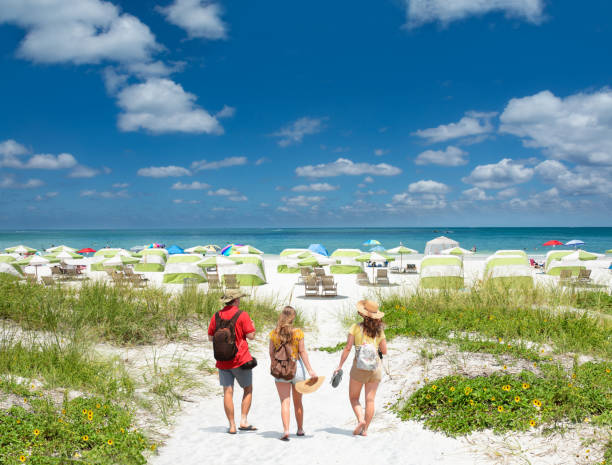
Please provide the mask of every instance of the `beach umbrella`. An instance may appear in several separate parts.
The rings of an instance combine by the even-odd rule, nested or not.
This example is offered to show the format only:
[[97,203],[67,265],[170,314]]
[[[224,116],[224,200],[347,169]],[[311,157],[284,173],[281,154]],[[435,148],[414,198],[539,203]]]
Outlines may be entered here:
[[16,246],[10,247],[5,249],[5,252],[10,253],[16,253],[20,254],[33,253],[37,251],[36,249],[23,245],[18,245]]
[[606,250],[605,253],[608,254],[612,254],[612,249],[608,249],[610,250]]
[[415,250],[402,245],[386,251],[388,254],[399,255],[400,255],[400,267],[403,267],[403,255],[415,254],[419,252]]
[[562,261],[572,261],[579,260],[583,261],[592,260],[596,260],[604,255],[589,252],[581,250],[576,250],[576,251],[564,256],[559,259]]
[[348,258],[349,258],[355,257],[360,255],[364,252],[363,251],[359,249],[336,249],[331,255],[331,257]]
[[108,259],[103,261],[103,266],[123,266],[129,264],[134,264],[139,262],[138,258],[118,253],[114,256]]
[[180,247],[176,245],[172,245],[165,250],[169,251],[167,252],[172,255],[177,254],[183,254],[185,251]]
[[45,252],[50,253],[56,253],[65,251],[74,253],[75,251],[76,253],[76,249],[63,245],[59,245],[61,246],[57,246],[46,249]]
[[71,252],[67,251],[61,251],[59,252],[53,253],[45,255],[46,258],[56,258],[61,260],[68,259],[81,259],[84,257],[83,256],[76,253]]
[[424,255],[433,255],[440,254],[440,251],[455,247],[459,247],[459,242],[444,236],[440,236],[427,242],[424,251]]
[[257,254],[259,255],[264,253],[260,250],[250,245],[238,244],[229,244],[219,251],[223,255],[227,256],[237,254]]
[[[361,262],[365,262],[384,263],[393,260],[391,256],[383,252],[371,252],[369,253],[365,253],[355,258],[356,261]],[[372,279],[374,279],[374,267],[372,267]]]
[[445,249],[440,252],[441,255],[455,255],[459,256],[466,255],[473,255],[474,252],[471,251],[460,247],[455,247],[453,248]]
[[[56,263],[61,260],[53,256],[44,257],[37,255],[30,255],[19,260],[13,263],[17,265],[24,266],[33,265],[31,266],[36,266],[35,264],[39,261],[39,265],[44,264],[52,263]],[[41,262],[37,259],[42,259],[46,261]],[[34,261],[34,263],[31,262]]]
[[196,246],[183,250],[187,253],[194,253],[203,254],[203,255],[207,253],[208,249],[204,246],[198,245],[200,246]]
[[8,263],[15,262],[16,260],[16,259],[13,255],[7,254],[0,254],[0,263]]
[[366,241],[361,245],[366,246],[370,246],[381,245],[381,244],[378,240],[372,239],[370,239]]
[[550,240],[542,244],[544,246],[554,246],[552,247],[559,245],[563,245],[563,243],[557,240]]
[[567,246],[579,247],[585,245],[585,244],[583,241],[579,240],[572,240],[564,244]]
[[325,247],[321,244],[310,244],[308,248],[309,251],[328,257],[329,253]]
[[35,268],[35,274],[37,277],[37,271],[39,266],[48,265],[50,262],[50,260],[44,257],[36,255],[34,255],[30,260],[28,264],[28,266],[34,266]]
[[84,248],[82,249],[77,251],[76,253],[81,254],[91,253],[95,253],[96,251],[95,249],[91,248]]
[[329,265],[335,263],[335,260],[320,254],[312,253],[306,257],[301,260],[296,264],[299,266],[320,266]]

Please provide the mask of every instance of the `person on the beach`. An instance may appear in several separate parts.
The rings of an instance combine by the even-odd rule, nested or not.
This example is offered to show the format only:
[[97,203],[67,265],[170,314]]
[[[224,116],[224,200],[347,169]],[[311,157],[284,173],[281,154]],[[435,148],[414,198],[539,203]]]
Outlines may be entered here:
[[[375,398],[378,386],[382,378],[382,355],[386,355],[387,347],[382,318],[385,314],[380,312],[378,303],[367,300],[357,302],[357,311],[363,318],[362,323],[355,323],[350,327],[346,345],[341,355],[340,362],[335,372],[340,371],[350,352],[353,345],[355,345],[355,356],[350,373],[349,398],[358,423],[352,434],[356,435],[367,436],[367,432],[375,411]],[[365,416],[360,401],[361,390],[365,385]]]
[[271,361],[274,361],[276,351],[286,344],[291,350],[291,357],[296,363],[295,376],[289,380],[275,378],[275,382],[281,404],[281,417],[283,425],[283,434],[280,439],[284,441],[289,441],[290,411],[290,399],[292,394],[297,426],[297,436],[304,436],[303,422],[304,414],[302,400],[302,394],[296,390],[295,383],[306,380],[306,371],[311,378],[318,377],[310,365],[309,357],[304,344],[304,334],[302,329],[292,327],[296,316],[295,309],[287,305],[279,316],[276,328],[270,332],[269,350]]
[[[241,406],[241,417],[238,429],[244,431],[254,431],[258,429],[249,424],[247,417],[251,406],[252,396],[252,369],[245,369],[245,366],[253,365],[253,358],[249,352],[248,340],[253,340],[255,336],[255,326],[247,313],[239,309],[240,298],[246,296],[238,290],[227,290],[221,299],[225,307],[215,314],[211,319],[208,330],[208,337],[213,343],[220,384],[223,388],[224,396],[224,408],[229,424],[229,434],[237,434],[236,425],[234,417],[233,389],[235,379],[243,390],[243,396]],[[226,341],[223,336],[231,336]]]

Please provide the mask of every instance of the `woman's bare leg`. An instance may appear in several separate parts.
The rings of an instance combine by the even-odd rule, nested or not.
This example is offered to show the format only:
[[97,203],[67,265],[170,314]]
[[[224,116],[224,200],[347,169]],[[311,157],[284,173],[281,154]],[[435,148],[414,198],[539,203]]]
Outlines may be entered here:
[[375,411],[375,398],[378,386],[380,382],[378,380],[377,382],[365,383],[365,402],[366,406],[365,411],[365,425],[361,433],[362,436],[367,436],[367,431],[370,424],[373,418]]
[[297,434],[304,434],[303,427],[303,422],[304,414],[302,400],[302,394],[295,389],[295,385],[292,385],[292,392],[294,408],[297,425]]
[[275,382],[281,404],[281,417],[283,425],[283,430],[284,432],[283,437],[289,437],[290,415],[290,406],[291,384],[289,383]]
[[356,381],[351,378],[349,385],[349,396],[350,402],[358,422],[356,429],[352,433],[356,435],[360,434],[365,426],[365,422],[363,414],[363,410],[359,400],[363,384]]

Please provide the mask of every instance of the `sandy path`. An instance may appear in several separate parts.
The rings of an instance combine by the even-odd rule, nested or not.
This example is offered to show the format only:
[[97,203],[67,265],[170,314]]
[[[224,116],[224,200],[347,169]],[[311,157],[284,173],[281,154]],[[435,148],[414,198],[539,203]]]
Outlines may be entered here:
[[[293,417],[291,429],[292,433],[290,444],[279,440],[282,430],[279,402],[274,383],[269,373],[269,361],[264,343],[260,342],[252,348],[260,364],[254,371],[254,396],[249,420],[260,429],[256,432],[240,432],[236,435],[226,434],[227,424],[222,405],[221,390],[217,385],[216,394],[197,403],[186,405],[183,412],[177,419],[176,426],[166,445],[158,450],[159,454],[149,462],[155,465],[221,463],[234,463],[244,460],[250,463],[270,463],[281,458],[288,463],[305,464],[363,463],[363,457],[373,457],[389,463],[432,463],[473,464],[475,458],[461,442],[423,429],[417,422],[402,422],[383,408],[384,404],[392,400],[391,384],[383,382],[377,400],[377,413],[371,426],[369,438],[351,436],[356,422],[348,400],[348,372],[339,388],[333,389],[327,381],[317,393],[304,397],[306,438],[299,438],[294,435],[296,428]],[[296,295],[286,296],[314,322],[315,331],[306,332],[306,343],[308,348],[337,343],[346,337],[337,314],[353,307],[363,291],[355,291],[354,276],[340,278],[340,290],[349,289],[354,292],[355,298],[341,297],[337,299],[303,299],[301,289],[296,286]],[[331,354],[310,349],[311,362],[316,372],[329,378],[339,360],[339,353]],[[284,289],[290,293],[297,277],[276,275],[275,290]],[[241,392],[238,388],[234,396],[238,421]],[[350,368],[350,358],[344,368]]]

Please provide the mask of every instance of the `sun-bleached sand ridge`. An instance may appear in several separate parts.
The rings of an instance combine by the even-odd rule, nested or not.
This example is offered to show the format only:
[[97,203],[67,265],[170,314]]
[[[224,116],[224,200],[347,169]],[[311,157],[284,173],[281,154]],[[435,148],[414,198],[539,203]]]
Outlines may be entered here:
[[[244,461],[251,463],[270,463],[282,460],[297,464],[367,463],[374,458],[388,463],[419,464],[531,463],[536,464],[589,463],[582,452],[584,439],[599,434],[588,425],[580,425],[564,435],[543,436],[539,431],[509,434],[502,436],[486,431],[455,439],[424,429],[419,422],[403,422],[384,408],[396,400],[399,392],[408,393],[416,389],[426,375],[433,379],[453,373],[486,374],[501,368],[500,359],[486,354],[464,354],[438,343],[441,355],[425,364],[419,353],[427,341],[399,338],[391,342],[389,354],[385,361],[387,369],[377,397],[377,411],[367,438],[351,436],[355,421],[348,399],[348,372],[340,386],[335,390],[326,382],[318,392],[304,397],[306,437],[300,439],[294,435],[296,428],[293,417],[291,443],[280,442],[281,427],[279,402],[273,380],[270,375],[266,335],[260,331],[256,342],[251,345],[253,354],[258,358],[259,365],[254,371],[254,396],[249,421],[258,427],[258,431],[229,435],[216,376],[207,377],[211,394],[183,404],[183,411],[178,414],[166,442],[149,461],[154,465],[217,463]],[[365,288],[356,285],[354,276],[336,276],[340,297],[332,299],[304,298],[302,286],[295,286],[296,276],[276,273],[277,259],[269,257],[266,262],[266,273],[269,284],[252,291],[258,296],[274,297],[282,304],[290,303],[301,311],[311,323],[305,339],[313,367],[318,374],[329,378],[338,362],[339,354],[311,350],[316,347],[334,345],[346,338],[346,331],[341,322],[341,317],[354,310],[356,301],[367,295],[376,299],[376,292],[389,293],[409,290],[417,285],[417,276],[394,276],[392,282],[404,285],[381,289]],[[466,279],[478,279],[480,260],[466,262]],[[240,388],[235,393],[236,412],[239,412]],[[543,280],[551,277],[537,274],[536,279]],[[520,371],[520,366],[513,367],[509,361],[510,370]]]

